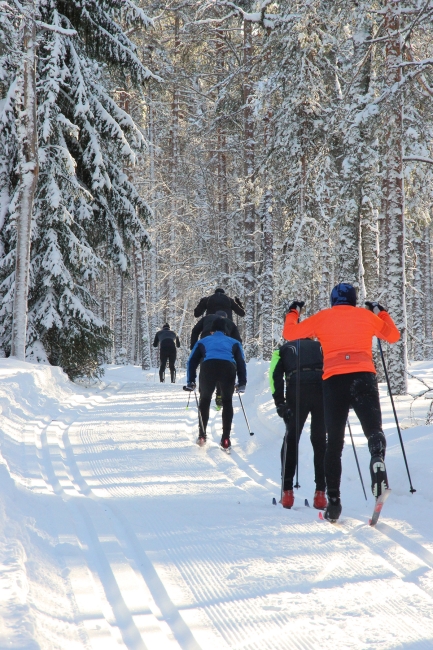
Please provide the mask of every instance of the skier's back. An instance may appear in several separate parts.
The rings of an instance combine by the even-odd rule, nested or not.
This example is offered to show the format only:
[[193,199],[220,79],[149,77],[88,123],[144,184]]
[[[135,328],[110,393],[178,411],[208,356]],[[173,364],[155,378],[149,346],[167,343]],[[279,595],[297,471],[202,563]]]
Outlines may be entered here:
[[153,346],[160,348],[160,369],[159,371],[160,381],[164,383],[164,377],[166,365],[168,360],[171,376],[171,382],[174,383],[175,381],[176,370],[175,365],[177,354],[176,348],[180,348],[180,342],[176,332],[172,331],[167,322],[160,331],[157,332],[154,339]]
[[202,298],[194,310],[194,316],[198,318],[203,315],[215,314],[219,310],[226,312],[228,318],[233,320],[232,313],[233,312],[242,317],[245,316],[245,311],[239,298],[237,296],[234,300],[226,295],[224,289],[220,288],[216,288],[215,293],[210,296]]
[[211,334],[213,323],[215,319],[219,317],[224,319],[226,335],[237,340],[242,343],[242,340],[238,329],[235,323],[227,317],[226,312],[219,310],[214,314],[209,314],[200,319],[193,328],[191,332],[190,349],[192,349],[199,338],[202,339]]
[[350,407],[354,409],[366,436],[371,457],[370,468],[373,494],[377,498],[388,485],[384,461],[386,441],[382,428],[382,422],[375,367],[372,356],[372,337],[377,337],[393,343],[399,340],[400,334],[391,317],[383,307],[376,302],[365,302],[368,310],[356,307],[356,292],[352,284],[340,283],[331,292],[331,308],[323,310],[299,323],[298,318],[304,303],[296,301],[291,304],[285,322],[283,333],[285,339],[317,337],[321,343],[324,357],[323,388],[326,426],[328,439],[325,461],[325,469],[328,497],[328,506],[325,515],[328,519],[337,520],[341,512],[340,494],[341,460],[346,423]]

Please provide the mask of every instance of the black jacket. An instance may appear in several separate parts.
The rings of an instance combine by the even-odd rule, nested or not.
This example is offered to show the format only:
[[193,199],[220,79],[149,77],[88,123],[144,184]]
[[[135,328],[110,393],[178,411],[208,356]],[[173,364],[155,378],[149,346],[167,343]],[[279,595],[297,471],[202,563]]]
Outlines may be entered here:
[[222,290],[218,290],[212,295],[208,297],[202,298],[194,310],[194,316],[197,318],[201,316],[206,312],[206,315],[213,314],[220,310],[227,312],[227,317],[232,320],[232,313],[233,311],[241,317],[245,316],[245,311],[239,300],[237,302],[231,298],[228,297]]
[[160,331],[157,332],[154,339],[153,346],[156,347],[160,344],[160,350],[173,350],[180,347],[180,342],[178,337],[176,333],[168,328],[163,327]]
[[[209,314],[198,321],[191,331],[190,347],[191,351],[192,349],[199,338],[202,339],[210,335],[212,328],[212,324],[217,316],[214,314]],[[235,323],[226,317],[225,321],[226,331],[225,330],[226,335],[242,343],[242,340],[238,329]]]
[[[286,382],[286,393],[289,387],[287,386],[296,384],[297,356],[297,341],[288,341],[282,345],[279,349],[273,353],[270,370],[270,381],[272,394],[276,405],[285,401],[284,388],[284,378]],[[321,382],[323,371],[323,358],[322,349],[319,342],[308,339],[300,339],[300,383],[304,386],[308,384]]]

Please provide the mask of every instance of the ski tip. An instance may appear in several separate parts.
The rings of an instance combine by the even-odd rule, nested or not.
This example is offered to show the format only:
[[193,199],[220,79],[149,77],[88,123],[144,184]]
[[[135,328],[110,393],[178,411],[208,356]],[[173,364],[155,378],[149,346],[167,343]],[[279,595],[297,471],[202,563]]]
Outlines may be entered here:
[[275,497],[273,497],[272,502],[273,505],[277,505],[277,502]]
[[254,432],[250,432],[250,436],[254,436],[255,435]]
[[305,502],[304,502],[306,507],[310,507],[309,504],[308,500],[309,499],[305,498]]

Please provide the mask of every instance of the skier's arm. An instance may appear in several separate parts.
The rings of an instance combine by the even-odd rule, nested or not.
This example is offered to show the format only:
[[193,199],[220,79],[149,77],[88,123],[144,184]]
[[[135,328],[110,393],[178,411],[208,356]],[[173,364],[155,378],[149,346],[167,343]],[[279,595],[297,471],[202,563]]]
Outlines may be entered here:
[[158,334],[158,332],[155,336],[153,344],[153,347],[158,347],[159,339]]
[[176,347],[179,348],[180,348],[180,341],[178,336],[176,334]]
[[284,371],[283,362],[280,355],[280,350],[275,350],[272,355],[270,366],[269,375],[271,393],[274,399],[275,404],[277,405],[285,402],[284,393]]
[[317,337],[316,330],[317,320],[318,314],[312,316],[299,323],[297,322],[299,315],[297,310],[289,311],[286,316],[282,335],[285,340],[295,340],[304,338]]
[[199,338],[199,336],[203,329],[203,319],[200,319],[193,328],[191,332],[190,343],[190,349],[192,350]]
[[233,356],[236,362],[238,382],[239,386],[246,386],[247,382],[247,378],[246,365],[242,346],[238,341],[233,346]]
[[396,343],[400,338],[400,333],[395,324],[392,318],[387,311],[383,310],[377,316],[373,315],[375,319],[382,321],[380,324],[378,323],[377,331],[375,333],[378,338],[385,340],[390,343]]
[[197,342],[192,350],[187,363],[187,383],[194,382],[196,381],[196,374],[197,368],[203,356],[202,349],[202,345],[200,345],[200,342]]
[[242,343],[242,340],[237,326],[233,323],[232,324],[231,330],[229,334],[229,335],[232,339],[233,338],[241,343]]
[[208,298],[209,297],[204,297],[206,298],[202,298],[194,310],[194,316],[197,318],[203,315],[207,308]]
[[232,299],[231,300],[230,298],[232,311],[233,311],[238,315],[242,317],[246,316],[245,315],[245,311],[241,305],[240,305]]

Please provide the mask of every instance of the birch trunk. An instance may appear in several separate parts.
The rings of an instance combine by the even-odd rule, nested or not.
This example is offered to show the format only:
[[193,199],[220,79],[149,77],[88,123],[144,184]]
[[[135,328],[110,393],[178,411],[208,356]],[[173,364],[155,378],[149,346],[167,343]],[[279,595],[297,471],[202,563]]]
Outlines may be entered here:
[[[150,274],[150,326],[152,336],[157,332],[158,318],[157,306],[158,302],[157,267],[158,263],[157,254],[158,230],[158,226],[156,210],[156,203],[154,194],[155,190],[155,136],[154,113],[152,100],[149,96],[148,108],[149,114],[149,146],[150,198],[153,211],[153,237],[152,246],[149,252]],[[157,366],[158,355],[158,350],[152,347],[151,349],[153,366]]]
[[[401,337],[399,341],[390,347],[388,357],[388,368],[392,389],[397,394],[405,394],[407,390],[407,352],[406,348],[407,328],[406,302],[405,259],[404,184],[403,179],[402,132],[403,125],[402,114],[403,110],[401,95],[397,93],[389,101],[386,117],[388,128],[388,136],[385,144],[386,148],[385,159],[388,195],[387,195],[385,221],[388,237],[386,242],[388,263],[387,276],[387,306],[400,332]],[[399,32],[400,22],[398,13],[399,5],[395,0],[388,0],[385,21],[385,32],[388,38],[386,45],[386,66],[387,84],[389,89],[401,80],[401,36]]]
[[175,75],[172,98],[171,133],[171,198],[171,216],[170,225],[169,244],[170,266],[168,280],[168,319],[171,327],[175,327],[177,290],[176,292],[176,277],[175,273],[176,265],[176,231],[178,215],[178,196],[179,152],[179,92],[176,75],[177,67],[177,61],[180,44],[179,32],[180,22],[178,14],[176,14],[174,27],[175,31],[174,73]]
[[150,342],[149,337],[149,328],[147,312],[145,280],[143,270],[143,263],[142,252],[138,247],[134,247],[135,274],[136,282],[136,291],[138,307],[138,313],[140,334],[141,346],[141,363],[143,371],[151,368]]
[[[37,111],[36,82],[36,33],[35,22],[30,17],[26,17],[24,22],[23,43],[22,109],[19,115],[19,127],[18,131],[20,147],[19,174],[19,198],[17,210],[17,229],[15,283],[11,345],[11,355],[21,360],[25,360],[29,281],[31,234],[31,224],[34,200],[39,171],[36,111]],[[27,9],[33,17],[35,9],[33,1],[27,3]]]

